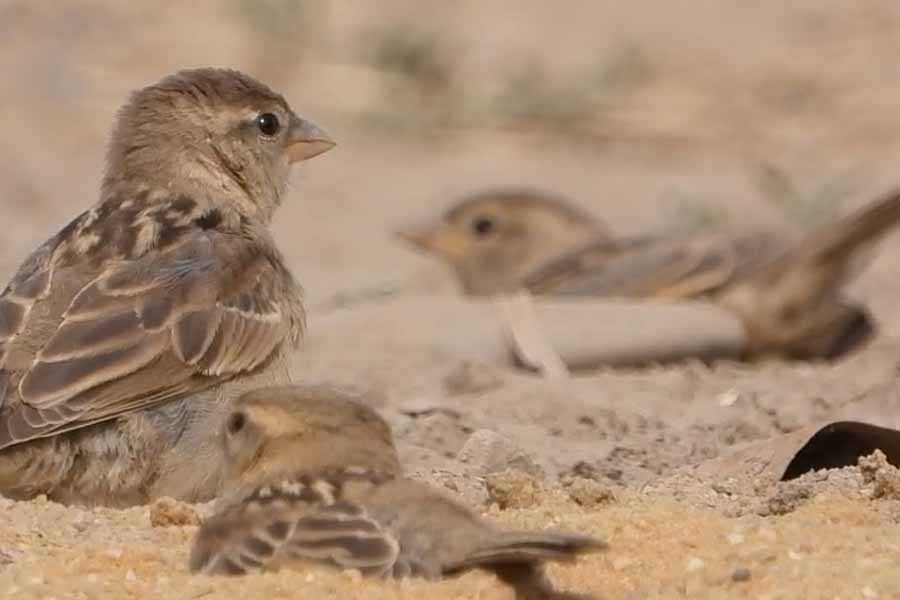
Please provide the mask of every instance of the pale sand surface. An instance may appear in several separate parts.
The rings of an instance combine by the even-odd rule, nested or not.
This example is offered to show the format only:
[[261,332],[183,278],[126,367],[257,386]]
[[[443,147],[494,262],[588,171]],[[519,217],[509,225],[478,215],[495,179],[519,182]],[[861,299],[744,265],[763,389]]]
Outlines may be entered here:
[[[496,1],[423,4],[409,0],[365,4],[348,1],[309,3],[301,33],[279,46],[275,24],[245,26],[247,2],[131,7],[105,2],[0,4],[0,72],[4,100],[0,109],[0,202],[4,227],[0,242],[0,275],[7,276],[31,248],[95,200],[105,141],[114,112],[129,91],[180,67],[214,64],[240,67],[269,82],[338,139],[339,148],[307,164],[275,226],[276,237],[308,293],[310,337],[297,360],[298,376],[371,388],[377,404],[394,426],[409,472],[452,488],[491,518],[513,526],[580,530],[608,539],[609,551],[550,571],[559,586],[608,598],[900,598],[900,495],[875,492],[854,467],[778,486],[764,479],[698,482],[675,471],[752,442],[801,428],[895,377],[900,356],[899,235],[891,238],[851,289],[875,314],[882,335],[863,351],[834,365],[693,363],[643,369],[607,370],[563,382],[547,382],[513,370],[481,346],[477,324],[451,322],[439,340],[424,335],[432,318],[413,310],[403,320],[367,316],[430,295],[456,294],[446,271],[392,239],[390,228],[442,206],[457,194],[496,184],[536,184],[566,193],[625,233],[687,220],[790,226],[809,225],[810,213],[845,212],[900,179],[900,8],[892,1],[706,1],[663,3]],[[0,596],[15,598],[491,598],[512,597],[493,577],[477,573],[437,584],[363,581],[351,573],[285,573],[225,581],[188,576],[185,564],[193,525],[151,527],[148,507],[122,511],[69,508],[39,501],[0,504]],[[368,46],[375,29],[398,21],[449,47],[451,71],[462,96],[449,123],[431,114],[435,104],[395,86],[401,77],[372,66]],[[573,124],[510,116],[487,101],[523,63],[541,65],[557,97],[542,101],[551,112],[582,95],[593,100]],[[801,198],[785,208],[763,195],[750,167],[763,158],[786,170]],[[577,87],[625,47],[637,48],[649,67],[623,61],[626,75],[639,75],[639,85],[608,84],[602,89]],[[500,505],[484,484],[487,472],[511,465],[530,472],[539,491],[513,486]],[[588,480],[579,493],[556,483],[574,473]]]

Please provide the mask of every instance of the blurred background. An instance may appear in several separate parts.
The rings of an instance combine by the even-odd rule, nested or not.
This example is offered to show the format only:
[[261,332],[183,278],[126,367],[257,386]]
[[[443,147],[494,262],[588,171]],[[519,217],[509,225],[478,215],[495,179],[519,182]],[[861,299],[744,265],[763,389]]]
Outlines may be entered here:
[[[0,195],[5,223],[0,241],[0,272],[5,278],[35,245],[95,201],[107,136],[116,110],[131,91],[185,67],[226,66],[242,69],[283,93],[298,112],[315,120],[338,139],[339,148],[305,165],[275,229],[314,306],[330,306],[358,297],[451,285],[441,266],[411,252],[392,237],[390,229],[442,207],[459,195],[495,184],[535,185],[565,193],[624,233],[686,221],[704,225],[787,223],[803,227],[844,212],[900,180],[900,5],[894,0],[763,0],[621,1],[459,0],[454,2],[317,0],[222,0],[218,2],[9,1],[0,1],[0,132]],[[889,305],[900,280],[883,258],[861,279],[874,310]]]

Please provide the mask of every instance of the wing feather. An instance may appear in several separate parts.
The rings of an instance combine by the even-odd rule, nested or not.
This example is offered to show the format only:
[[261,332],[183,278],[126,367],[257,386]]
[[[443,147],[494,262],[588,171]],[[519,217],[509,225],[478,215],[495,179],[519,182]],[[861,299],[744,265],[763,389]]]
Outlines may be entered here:
[[237,507],[212,517],[202,525],[195,538],[191,552],[190,567],[193,572],[224,575],[301,566],[308,563],[319,563],[340,568],[356,568],[367,574],[391,575],[400,552],[399,543],[390,532],[369,516],[362,506],[342,500],[329,503],[309,485],[293,481],[280,489],[267,487]]
[[[0,379],[6,386],[0,417],[0,448],[84,426],[206,389],[241,373],[252,371],[272,358],[286,340],[296,340],[302,321],[297,288],[274,249],[239,236],[212,231],[191,230],[178,242],[135,259],[110,263],[99,275],[78,285],[84,265],[39,271],[0,295]],[[15,372],[4,366],[6,356],[15,350],[21,358],[33,351],[33,361]],[[64,303],[55,322],[51,313],[68,292],[70,300]],[[49,326],[43,342],[33,349],[34,341]]]
[[623,297],[646,299],[683,299],[707,296],[715,293],[769,258],[781,247],[770,234],[753,234],[741,237],[731,237],[720,234],[697,234],[686,237],[644,237],[613,241],[605,240],[588,244],[565,255],[553,258],[538,266],[524,280],[524,286],[536,294]]

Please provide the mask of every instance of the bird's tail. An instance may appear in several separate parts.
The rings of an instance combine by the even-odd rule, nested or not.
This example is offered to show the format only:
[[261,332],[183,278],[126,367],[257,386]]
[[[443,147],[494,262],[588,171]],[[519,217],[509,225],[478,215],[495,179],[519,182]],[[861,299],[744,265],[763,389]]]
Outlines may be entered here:
[[587,536],[561,533],[541,532],[505,532],[498,534],[485,546],[469,553],[461,562],[451,567],[453,571],[476,567],[485,567],[500,565],[536,563],[547,561],[571,561],[583,554],[605,550],[608,546],[604,541]]
[[566,562],[573,561],[580,555],[604,550],[608,547],[604,541],[590,537],[571,534],[544,532],[498,532],[485,546],[470,553],[458,564],[452,566],[444,572],[450,572],[473,568],[489,569],[515,590],[517,600],[594,600],[593,596],[557,590],[545,575],[543,565],[545,561]]
[[842,218],[817,228],[777,259],[765,265],[754,274],[754,279],[761,283],[771,284],[783,284],[798,277],[815,284],[808,292],[811,296],[819,296],[828,289],[836,289],[847,282],[858,270],[853,268],[862,260],[862,255],[880,241],[883,236],[900,223],[900,187],[875,201]]
[[869,339],[874,328],[867,312],[844,299],[840,290],[860,269],[861,264],[881,238],[900,222],[900,187],[876,201],[840,219],[817,228],[777,258],[764,264],[721,294],[720,302],[740,315],[748,329],[751,351],[775,349],[798,358],[833,358],[858,346]]

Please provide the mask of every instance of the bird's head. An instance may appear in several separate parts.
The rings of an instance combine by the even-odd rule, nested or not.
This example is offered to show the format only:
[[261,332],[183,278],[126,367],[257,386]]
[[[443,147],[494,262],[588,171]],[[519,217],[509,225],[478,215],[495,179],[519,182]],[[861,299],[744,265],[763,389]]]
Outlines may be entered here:
[[292,165],[323,153],[335,145],[332,139],[315,124],[298,116],[282,96],[249,76],[234,70],[206,68],[181,71],[134,93],[120,111],[112,135],[104,184],[105,191],[122,182],[134,181],[164,188],[191,196],[199,202],[233,202],[244,213],[267,222],[281,201]]
[[441,258],[453,267],[466,293],[476,295],[513,291],[524,274],[536,264],[587,240],[610,236],[605,225],[567,201],[552,193],[527,189],[502,188],[484,191],[464,198],[453,205],[441,215],[400,229],[397,234],[415,247]]
[[225,420],[221,433],[226,465],[225,489],[268,482],[278,478],[351,467],[355,467],[388,474],[400,474],[400,466],[390,427],[373,409],[362,403],[356,395],[325,385],[297,385],[256,389],[245,394],[237,400]]

